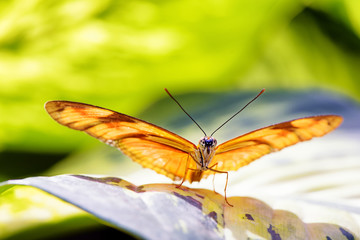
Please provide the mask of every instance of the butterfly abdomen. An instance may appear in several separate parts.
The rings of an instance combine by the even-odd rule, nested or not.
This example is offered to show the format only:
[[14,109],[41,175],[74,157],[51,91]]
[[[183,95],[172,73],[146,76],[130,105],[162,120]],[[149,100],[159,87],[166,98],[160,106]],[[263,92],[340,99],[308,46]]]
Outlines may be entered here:
[[199,182],[202,178],[204,171],[198,170],[190,170],[189,168],[188,177],[189,178],[187,178],[190,183],[195,182]]

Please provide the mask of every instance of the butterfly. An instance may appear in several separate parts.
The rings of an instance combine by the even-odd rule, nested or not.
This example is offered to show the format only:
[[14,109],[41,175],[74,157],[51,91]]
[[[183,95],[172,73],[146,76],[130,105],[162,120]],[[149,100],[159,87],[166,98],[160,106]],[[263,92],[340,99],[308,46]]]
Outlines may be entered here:
[[264,92],[264,88],[259,94],[212,133],[209,137],[190,115],[185,111],[177,100],[165,89],[168,94],[203,132],[205,136],[201,138],[197,145],[174,133],[146,121],[107,109],[87,104],[68,101],[49,101],[45,103],[45,108],[51,117],[59,123],[73,129],[83,131],[105,143],[117,148],[134,161],[161,174],[166,176],[173,180],[182,180],[180,187],[184,181],[197,182],[211,174],[222,173],[227,174],[225,189],[225,201],[231,206],[226,197],[226,189],[228,181],[228,171],[234,171],[265,155],[303,141],[322,136],[337,128],[342,123],[342,117],[335,115],[325,115],[302,118],[276,124],[247,133],[218,145],[216,140],[212,135]]

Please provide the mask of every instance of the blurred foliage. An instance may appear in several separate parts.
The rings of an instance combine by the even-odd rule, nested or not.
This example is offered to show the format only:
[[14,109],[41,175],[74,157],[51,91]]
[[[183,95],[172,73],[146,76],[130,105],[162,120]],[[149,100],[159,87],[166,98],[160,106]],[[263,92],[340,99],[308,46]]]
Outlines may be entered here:
[[[356,1],[325,0],[321,1],[274,1],[262,0],[257,2],[228,0],[224,1],[114,1],[74,1],[14,0],[0,2],[0,164],[7,167],[0,174],[0,179],[33,175],[41,173],[64,158],[69,153],[85,143],[95,143],[91,139],[58,126],[45,112],[42,105],[48,100],[63,99],[91,103],[136,116],[157,100],[165,98],[170,102],[163,90],[166,86],[173,94],[192,93],[196,95],[183,104],[200,113],[213,93],[223,93],[228,90],[235,91],[265,88],[272,89],[293,89],[324,88],[347,94],[359,100],[360,52],[360,18],[355,10],[360,6]],[[182,113],[175,107],[171,114],[168,105],[146,116],[156,124],[163,125],[164,115]]]
[[14,188],[7,186],[2,186],[0,189],[0,239],[12,240],[19,239],[67,239],[70,235],[75,240],[78,235],[87,239],[100,239],[100,237],[106,237],[107,234],[111,233],[113,237],[125,237],[121,233],[101,224],[90,214],[74,206],[62,201],[50,194],[33,187],[26,187]]
[[0,2],[0,148],[7,151],[64,152],[74,147],[75,139],[64,145],[58,145],[54,139],[64,136],[63,129],[55,127],[41,108],[46,100],[63,99],[92,103],[115,109],[130,114],[136,114],[148,104],[162,96],[164,87],[177,92],[201,91],[206,92],[226,89],[293,88],[322,87],[343,92],[359,99],[360,51],[360,19],[355,9],[359,9],[359,2],[350,0],[296,1],[277,0],[245,1],[228,0],[224,1],[110,1],[74,1],[15,0]]

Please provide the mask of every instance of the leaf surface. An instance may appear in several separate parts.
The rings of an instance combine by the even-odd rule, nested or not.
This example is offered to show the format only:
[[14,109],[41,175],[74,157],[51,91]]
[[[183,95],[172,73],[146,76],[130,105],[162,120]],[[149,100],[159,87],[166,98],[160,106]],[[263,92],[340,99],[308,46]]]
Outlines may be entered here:
[[51,194],[95,216],[102,222],[142,238],[151,239],[229,239],[233,238],[288,239],[294,237],[302,239],[358,239],[352,231],[342,226],[326,223],[306,223],[293,213],[283,210],[272,209],[269,205],[257,199],[249,197],[230,197],[229,201],[235,206],[230,208],[224,201],[224,197],[212,191],[203,189],[193,189],[185,187],[178,188],[172,184],[152,184],[137,186],[119,178],[110,177],[98,178],[81,175],[60,175],[52,177],[35,177],[18,180],[12,180],[2,183],[0,190],[2,195],[13,188],[27,188],[19,185],[33,186]]

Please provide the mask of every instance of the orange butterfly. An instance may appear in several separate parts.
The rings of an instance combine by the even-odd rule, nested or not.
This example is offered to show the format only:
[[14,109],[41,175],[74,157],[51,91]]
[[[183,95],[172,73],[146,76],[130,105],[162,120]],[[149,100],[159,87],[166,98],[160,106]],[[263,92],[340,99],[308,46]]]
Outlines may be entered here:
[[181,108],[199,127],[203,131],[205,136],[200,139],[198,146],[174,133],[160,127],[136,118],[107,109],[87,104],[67,101],[50,101],[45,104],[45,108],[52,118],[63,125],[76,130],[84,131],[88,134],[106,143],[119,149],[133,160],[145,167],[149,168],[174,180],[182,180],[179,188],[186,179],[191,183],[207,177],[212,173],[226,173],[225,200],[231,207],[226,198],[226,190],[228,179],[228,171],[234,171],[244,166],[266,154],[276,151],[299,142],[309,140],[314,137],[320,137],[333,130],[341,124],[342,116],[331,115],[316,116],[298,119],[273,125],[253,131],[218,145],[216,139],[212,137],[215,132],[234,117],[264,92],[264,89],[253,99],[211,134],[207,136],[201,128],[181,106],[171,94],[165,89],[170,96]]

